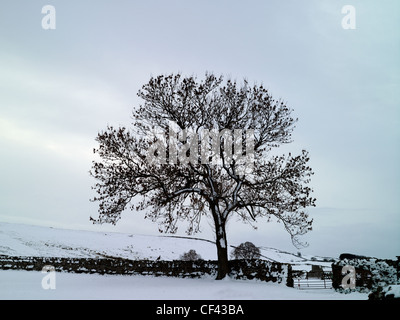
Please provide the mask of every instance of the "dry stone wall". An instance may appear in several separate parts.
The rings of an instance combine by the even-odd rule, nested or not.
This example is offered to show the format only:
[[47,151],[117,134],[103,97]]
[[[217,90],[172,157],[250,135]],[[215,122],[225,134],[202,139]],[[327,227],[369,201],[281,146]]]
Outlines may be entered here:
[[[183,261],[179,260],[169,261],[135,260],[131,260],[119,258],[98,259],[88,258],[42,257],[24,257],[0,255],[0,270],[16,270],[20,269],[41,271],[45,265],[49,265],[53,267],[56,272],[93,273],[104,274],[131,274],[159,276],[169,276],[187,278],[198,278],[206,276],[216,276],[217,272],[218,262],[214,261],[199,260],[195,261]],[[293,286],[293,282],[291,274],[291,266],[287,264],[276,263],[263,260],[230,260],[230,265],[231,271],[230,276],[235,279],[258,279],[264,281],[269,281],[283,283],[289,286]]]

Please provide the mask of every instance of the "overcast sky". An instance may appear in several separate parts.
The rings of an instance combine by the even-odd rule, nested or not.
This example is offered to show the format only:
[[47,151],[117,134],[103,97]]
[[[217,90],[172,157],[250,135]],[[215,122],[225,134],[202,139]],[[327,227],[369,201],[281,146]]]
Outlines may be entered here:
[[[97,204],[88,201],[94,194],[90,187],[96,182],[89,176],[96,134],[109,124],[129,126],[131,111],[141,103],[135,93],[153,76],[175,72],[202,77],[209,71],[239,80],[246,78],[251,83],[263,84],[275,98],[283,98],[299,120],[293,135],[294,142],[281,151],[297,153],[304,148],[310,152],[310,165],[315,173],[312,182],[318,207],[309,209],[310,216],[314,219],[313,231],[302,238],[310,244],[300,252],[337,257],[342,251],[393,259],[400,251],[400,1],[338,1],[281,1],[55,1],[1,0],[0,8],[0,221],[25,223],[59,227],[128,232],[139,234],[158,234],[158,225],[143,219],[143,213],[125,211],[117,226],[93,226],[88,218],[97,216]],[[236,245],[244,241],[296,252],[283,225],[260,220],[257,231],[232,219],[227,227],[229,243]],[[42,26],[44,5],[53,5],[56,11],[55,29],[44,30]],[[340,12],[345,4],[355,7],[355,29],[343,29],[342,20],[346,15]],[[205,220],[200,237],[213,239],[212,227]],[[177,233],[184,235],[184,225]]]

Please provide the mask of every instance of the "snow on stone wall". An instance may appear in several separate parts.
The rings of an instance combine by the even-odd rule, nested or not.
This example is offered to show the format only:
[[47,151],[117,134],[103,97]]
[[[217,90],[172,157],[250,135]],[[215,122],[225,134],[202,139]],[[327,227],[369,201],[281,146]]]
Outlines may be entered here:
[[398,261],[392,260],[384,260],[371,258],[369,259],[344,259],[332,264],[333,278],[333,287],[338,289],[341,288],[342,281],[345,275],[342,274],[342,270],[344,266],[352,266],[355,268],[356,284],[355,282],[356,288],[360,288],[375,289],[380,286],[386,286],[392,284],[400,284],[398,277]]
[[[171,261],[135,260],[131,260],[119,258],[113,259],[77,258],[35,257],[23,257],[0,255],[0,269],[20,269],[41,271],[44,266],[49,265],[53,266],[57,272],[91,273],[108,274],[137,274],[144,275],[186,277],[197,278],[205,276],[217,276],[218,261],[208,261],[204,260],[190,261],[175,260]],[[231,271],[230,276],[236,279],[256,279],[281,283],[292,286],[291,267],[287,264],[276,263],[263,260],[230,260]]]

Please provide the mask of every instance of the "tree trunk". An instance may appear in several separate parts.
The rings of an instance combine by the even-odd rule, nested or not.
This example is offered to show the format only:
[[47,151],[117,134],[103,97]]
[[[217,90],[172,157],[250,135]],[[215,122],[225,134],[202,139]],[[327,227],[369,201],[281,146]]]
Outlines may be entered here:
[[227,240],[225,228],[225,222],[226,220],[221,217],[219,213],[218,207],[218,203],[214,202],[209,203],[214,221],[216,236],[216,240],[218,263],[218,268],[216,280],[220,280],[224,278],[230,271],[228,259]]
[[223,279],[230,272],[228,258],[227,240],[226,237],[225,226],[226,225],[223,224],[216,226],[216,243],[217,247],[218,265],[218,269],[217,278],[215,279],[219,280]]

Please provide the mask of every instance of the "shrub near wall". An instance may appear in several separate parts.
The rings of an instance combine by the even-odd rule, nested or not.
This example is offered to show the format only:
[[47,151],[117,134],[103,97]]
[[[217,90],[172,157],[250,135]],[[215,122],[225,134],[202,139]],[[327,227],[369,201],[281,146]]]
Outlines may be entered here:
[[347,265],[355,267],[356,279],[356,289],[375,289],[379,286],[384,286],[392,284],[400,284],[399,280],[397,276],[398,261],[391,260],[371,259],[344,259],[332,264],[333,280],[332,284],[335,289],[341,288],[341,285],[344,275],[342,275],[342,268]]
[[[41,271],[45,265],[50,265],[54,267],[56,271],[63,272],[86,273],[111,274],[137,274],[142,275],[165,276],[199,278],[205,276],[216,276],[218,263],[217,261],[208,261],[204,260],[190,261],[175,260],[171,261],[131,260],[119,258],[111,259],[71,258],[37,257],[24,257],[0,256],[0,270],[17,269]],[[237,279],[258,279],[264,281],[271,281],[280,283],[284,283],[289,286],[293,286],[293,282],[291,274],[291,266],[287,264],[275,263],[262,260],[233,260],[229,262],[231,268],[230,277]]]
[[257,259],[251,260],[231,260],[230,263],[231,271],[230,276],[236,279],[256,279],[264,281],[269,281],[281,283],[286,283],[287,286],[293,287],[293,282],[291,265],[287,264],[279,263],[275,263],[263,260]]

